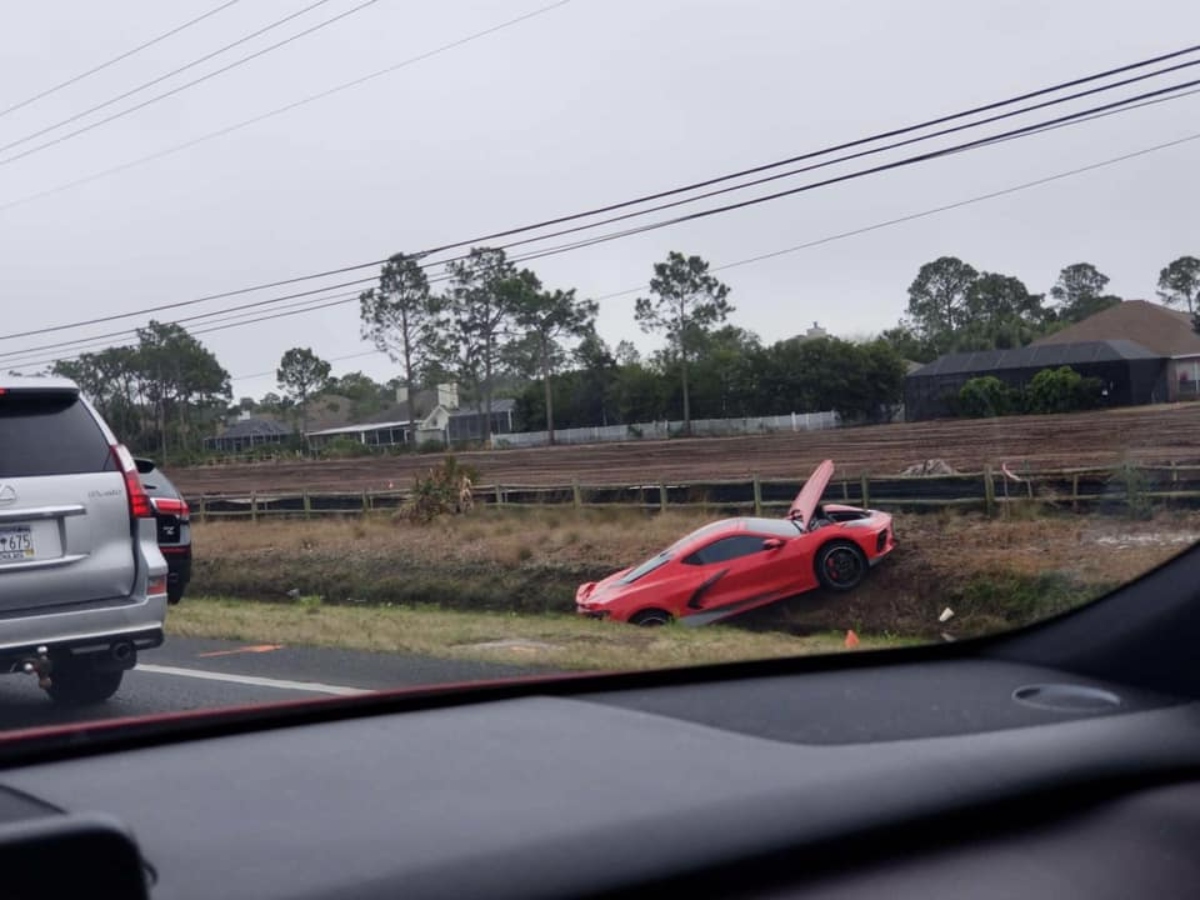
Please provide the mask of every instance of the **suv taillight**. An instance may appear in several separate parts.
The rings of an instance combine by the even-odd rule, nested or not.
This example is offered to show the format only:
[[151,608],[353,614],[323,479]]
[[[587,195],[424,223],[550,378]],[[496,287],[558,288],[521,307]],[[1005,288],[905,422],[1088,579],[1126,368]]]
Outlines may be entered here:
[[172,515],[176,516],[182,523],[188,523],[190,520],[190,509],[186,501],[179,499],[159,497],[154,497],[151,501],[156,511],[163,514]]
[[135,519],[144,518],[154,518],[154,512],[149,497],[142,484],[134,460],[126,447],[122,445],[114,445],[112,449],[113,455],[124,477],[129,503],[131,517]]

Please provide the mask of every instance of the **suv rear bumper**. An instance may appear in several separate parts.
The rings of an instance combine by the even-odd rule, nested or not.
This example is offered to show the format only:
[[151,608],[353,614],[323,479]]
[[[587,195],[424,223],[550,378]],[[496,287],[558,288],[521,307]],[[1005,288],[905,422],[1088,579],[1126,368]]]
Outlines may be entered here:
[[158,595],[117,607],[40,613],[35,616],[5,620],[0,625],[0,671],[9,671],[13,663],[26,659],[40,647],[47,647],[50,656],[79,656],[96,654],[121,663],[117,667],[128,668],[135,663],[137,650],[157,647],[163,643],[163,623],[165,619],[167,602],[166,595]]

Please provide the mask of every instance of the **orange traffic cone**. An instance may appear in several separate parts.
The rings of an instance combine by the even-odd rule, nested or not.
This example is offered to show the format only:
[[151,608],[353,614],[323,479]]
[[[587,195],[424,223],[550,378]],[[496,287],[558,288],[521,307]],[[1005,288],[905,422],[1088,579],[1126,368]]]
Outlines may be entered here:
[[859,638],[853,629],[847,631],[844,643],[847,649],[856,649],[859,645]]

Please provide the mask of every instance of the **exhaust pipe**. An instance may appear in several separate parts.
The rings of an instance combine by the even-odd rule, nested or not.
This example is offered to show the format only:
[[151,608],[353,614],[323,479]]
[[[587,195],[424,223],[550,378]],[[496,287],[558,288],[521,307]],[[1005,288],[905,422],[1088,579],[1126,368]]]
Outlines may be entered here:
[[135,648],[131,642],[125,641],[113,645],[110,652],[113,660],[123,664],[130,662],[135,656]]

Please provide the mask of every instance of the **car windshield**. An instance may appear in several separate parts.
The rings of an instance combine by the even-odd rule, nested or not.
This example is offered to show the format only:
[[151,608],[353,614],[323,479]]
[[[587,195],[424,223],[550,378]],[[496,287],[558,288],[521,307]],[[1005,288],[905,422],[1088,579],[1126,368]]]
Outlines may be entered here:
[[0,66],[0,642],[0,730],[278,703],[497,678],[669,667],[947,643],[1016,629],[1076,610],[1162,564],[1200,540],[1200,237],[1195,226],[1196,93],[1182,69],[1200,60],[1181,37],[1200,29],[1200,4],[901,4],[880,0],[821,6],[760,0],[393,3],[351,0],[169,3],[11,3]]

